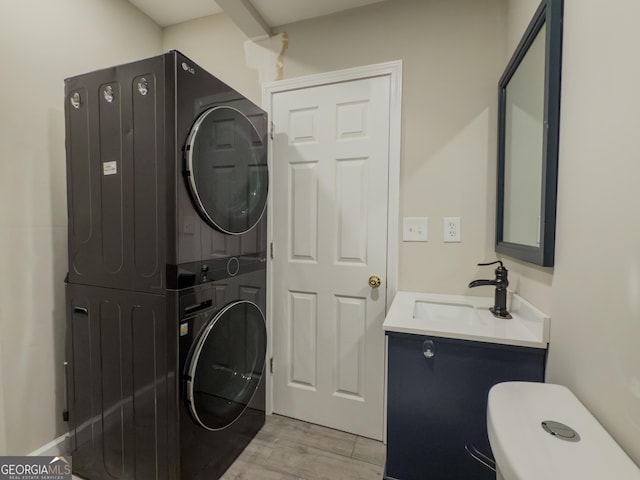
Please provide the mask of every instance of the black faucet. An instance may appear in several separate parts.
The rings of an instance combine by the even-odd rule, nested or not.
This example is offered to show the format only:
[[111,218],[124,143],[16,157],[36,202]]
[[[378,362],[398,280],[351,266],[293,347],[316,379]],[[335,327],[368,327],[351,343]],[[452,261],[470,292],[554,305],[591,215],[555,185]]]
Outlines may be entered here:
[[495,317],[508,319],[512,317],[507,310],[506,304],[507,302],[507,288],[509,284],[508,279],[508,270],[504,267],[503,262],[499,260],[495,262],[478,264],[478,266],[486,266],[496,264],[500,264],[495,270],[495,280],[475,280],[469,283],[469,288],[473,288],[479,286],[495,286],[495,293],[494,306],[490,310]]

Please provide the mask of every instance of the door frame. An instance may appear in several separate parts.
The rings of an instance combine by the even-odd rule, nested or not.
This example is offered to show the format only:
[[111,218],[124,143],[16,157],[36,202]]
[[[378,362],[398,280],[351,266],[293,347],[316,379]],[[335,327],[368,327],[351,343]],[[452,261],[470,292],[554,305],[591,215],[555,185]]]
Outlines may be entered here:
[[[388,62],[299,77],[262,84],[262,108],[267,112],[269,120],[269,136],[273,130],[271,122],[274,96],[284,92],[376,77],[389,77],[390,83],[388,190],[387,237],[386,300],[385,312],[387,312],[397,291],[398,279],[399,223],[400,191],[401,127],[402,79],[402,60]],[[273,283],[273,261],[268,253],[267,270],[267,360],[265,368],[267,376],[266,387],[266,414],[273,414],[273,376],[270,370],[270,359],[273,354],[273,291],[270,287]],[[273,217],[269,215],[267,226],[267,242],[269,246],[273,240]],[[273,142],[268,143],[268,171],[273,173]],[[268,194],[267,211],[272,211],[273,203],[272,195]],[[273,191],[273,177],[269,175],[269,192]],[[386,438],[386,422],[385,420],[384,436]],[[386,384],[386,365],[385,367],[385,386]]]

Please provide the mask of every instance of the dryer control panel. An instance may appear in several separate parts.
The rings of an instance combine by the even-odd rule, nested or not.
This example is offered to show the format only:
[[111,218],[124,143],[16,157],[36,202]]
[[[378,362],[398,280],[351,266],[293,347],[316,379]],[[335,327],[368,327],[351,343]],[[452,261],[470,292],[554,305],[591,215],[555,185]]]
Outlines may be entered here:
[[212,282],[259,270],[265,268],[266,258],[266,251],[248,255],[225,257],[215,259],[176,265],[167,265],[166,270],[167,288],[171,290],[178,290]]

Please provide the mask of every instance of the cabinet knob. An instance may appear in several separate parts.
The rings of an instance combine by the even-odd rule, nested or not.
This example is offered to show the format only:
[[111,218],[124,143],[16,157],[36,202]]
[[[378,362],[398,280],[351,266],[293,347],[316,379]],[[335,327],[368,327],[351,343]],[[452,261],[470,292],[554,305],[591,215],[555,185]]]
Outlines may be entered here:
[[435,355],[435,345],[433,341],[431,340],[425,340],[423,343],[423,354],[425,358],[430,359],[434,357]]

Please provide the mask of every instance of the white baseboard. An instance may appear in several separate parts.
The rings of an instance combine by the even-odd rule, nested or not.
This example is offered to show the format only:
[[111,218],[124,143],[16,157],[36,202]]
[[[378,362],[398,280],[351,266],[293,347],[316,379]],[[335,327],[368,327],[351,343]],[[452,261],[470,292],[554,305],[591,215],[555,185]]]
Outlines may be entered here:
[[64,434],[57,438],[28,454],[30,456],[52,456],[67,455],[69,452],[69,438],[68,434]]

